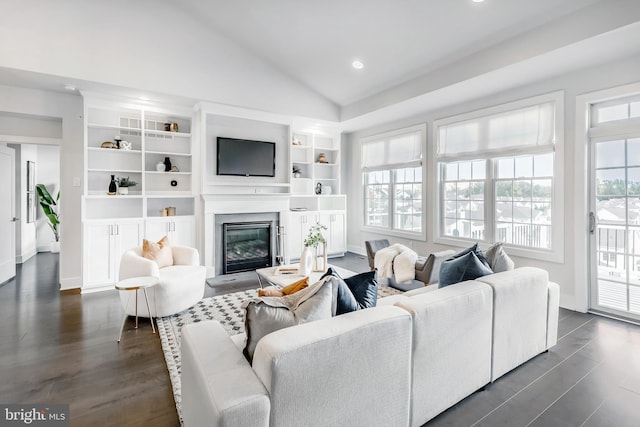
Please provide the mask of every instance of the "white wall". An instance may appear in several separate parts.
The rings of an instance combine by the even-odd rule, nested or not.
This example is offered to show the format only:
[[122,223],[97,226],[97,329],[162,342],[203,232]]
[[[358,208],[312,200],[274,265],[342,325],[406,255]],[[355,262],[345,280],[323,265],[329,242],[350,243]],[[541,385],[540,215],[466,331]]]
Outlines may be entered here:
[[[410,246],[420,254],[425,254],[447,248],[434,244],[431,232],[436,213],[431,210],[433,204],[428,204],[426,213],[427,241],[408,240],[368,232],[363,229],[359,138],[422,123],[427,123],[428,129],[426,157],[432,156],[434,151],[432,133],[434,120],[443,118],[524,98],[560,90],[565,90],[565,127],[564,131],[565,151],[565,179],[564,192],[566,200],[564,226],[565,252],[563,263],[545,262],[531,259],[515,258],[516,266],[530,265],[543,268],[549,271],[551,280],[558,282],[561,288],[561,304],[566,308],[575,308],[576,288],[589,286],[585,283],[576,283],[574,271],[576,252],[572,217],[588,215],[581,207],[577,208],[571,204],[572,196],[575,192],[574,171],[575,136],[575,100],[577,95],[610,87],[640,81],[640,56],[584,70],[461,104],[435,111],[428,111],[403,120],[399,120],[372,128],[352,133],[343,137],[343,161],[345,165],[345,187],[348,198],[348,247],[351,251],[364,253],[364,240],[383,238]],[[430,191],[430,183],[426,182],[425,191]],[[427,175],[430,179],[433,174],[428,171]]]
[[[268,191],[268,187],[262,188],[258,186],[275,185],[288,183],[290,174],[288,158],[289,140],[289,128],[286,124],[273,123],[242,118],[214,115],[207,115],[205,136],[202,142],[204,157],[204,180],[203,193],[212,193],[245,192],[238,185],[257,186],[248,190],[255,192]],[[216,142],[218,136],[254,140],[276,142],[276,166],[275,177],[248,177],[216,176],[216,169],[217,163]],[[225,188],[225,184],[235,185],[237,187]]]
[[0,86],[0,111],[11,113],[57,118],[62,120],[62,144],[60,148],[60,187],[62,196],[60,208],[61,228],[60,281],[62,289],[80,287],[82,275],[81,264],[80,260],[82,251],[81,233],[81,204],[82,186],[73,186],[74,177],[80,183],[83,176],[84,163],[83,148],[83,105],[82,98],[77,96],[6,86]]
[[[144,0],[121,0],[99,1],[73,0],[3,0],[0,24],[0,66],[154,92],[275,112],[292,113],[331,120],[338,119],[339,110],[336,105],[277,69],[261,58],[249,53],[182,10],[179,2]],[[137,90],[132,96],[146,95]]]
[[[36,164],[36,183],[45,185],[50,193],[54,198],[60,189],[60,146],[55,146],[37,145],[36,150],[37,157]],[[49,225],[48,219],[44,214],[38,203],[37,213],[37,248],[38,252],[49,251],[51,242],[55,240],[54,235]],[[61,193],[61,201],[62,199],[62,191]]]

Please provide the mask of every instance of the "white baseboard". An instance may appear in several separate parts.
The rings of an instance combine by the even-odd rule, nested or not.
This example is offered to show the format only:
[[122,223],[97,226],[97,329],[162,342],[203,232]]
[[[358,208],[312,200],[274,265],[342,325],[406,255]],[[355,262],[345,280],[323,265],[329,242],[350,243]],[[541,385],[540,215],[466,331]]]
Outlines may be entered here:
[[81,290],[81,294],[85,294],[101,292],[108,291],[110,290],[115,291],[115,288],[113,284],[109,285],[106,285],[97,287],[83,288]]
[[18,255],[16,257],[16,262],[17,264],[21,264],[25,262],[37,254],[37,250],[33,250],[24,254]]
[[364,247],[352,245],[348,245],[347,249],[348,251],[359,255],[366,256],[366,250]]
[[60,290],[63,291],[68,290],[77,289],[81,288],[82,284],[82,281],[80,277],[71,277],[67,278],[60,278]]

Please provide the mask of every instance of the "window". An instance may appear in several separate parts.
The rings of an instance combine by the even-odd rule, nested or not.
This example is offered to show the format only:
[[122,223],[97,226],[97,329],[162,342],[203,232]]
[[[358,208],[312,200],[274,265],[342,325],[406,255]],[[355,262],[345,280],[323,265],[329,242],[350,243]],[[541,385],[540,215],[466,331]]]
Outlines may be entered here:
[[555,93],[435,122],[437,186],[439,196],[438,219],[435,226],[436,242],[455,244],[455,240],[463,244],[473,241],[491,243],[500,241],[515,248],[518,255],[525,256],[547,251],[539,258],[556,259],[562,256],[562,217],[557,213],[563,210],[563,203],[559,196],[562,185],[562,173],[557,170],[559,138],[559,117],[562,111],[562,93]]
[[612,125],[618,124],[619,125],[619,121],[640,118],[640,96],[631,97],[593,104],[591,108],[592,127],[596,127],[604,124],[607,125],[611,122],[618,122]]
[[363,187],[364,217],[365,226],[375,228],[379,231],[424,237],[423,216],[424,205],[423,200],[423,185],[422,148],[425,144],[426,127],[422,125],[363,139],[361,143]]

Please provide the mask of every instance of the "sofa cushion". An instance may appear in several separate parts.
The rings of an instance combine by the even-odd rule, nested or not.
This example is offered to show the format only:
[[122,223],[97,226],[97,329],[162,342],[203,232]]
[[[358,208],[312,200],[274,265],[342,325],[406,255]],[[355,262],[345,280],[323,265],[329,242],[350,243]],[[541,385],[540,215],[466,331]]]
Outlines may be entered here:
[[243,302],[243,306],[245,310],[245,326],[247,339],[244,353],[248,360],[252,360],[255,348],[260,339],[274,331],[300,324],[332,317],[332,299],[333,294],[331,286],[323,286],[325,281],[320,281],[296,293],[279,297],[262,297]]
[[494,273],[496,273],[513,270],[515,266],[513,261],[511,259],[506,253],[503,248],[503,242],[497,242],[484,251],[484,255],[488,262],[490,267]]
[[336,315],[338,315],[366,308],[374,307],[377,302],[377,292],[378,288],[377,277],[377,269],[372,271],[359,274],[343,279],[331,266],[323,276],[324,277],[331,276],[336,279],[337,283],[333,286],[337,288],[337,304]]
[[146,239],[143,239],[142,252],[143,257],[156,262],[159,268],[170,266],[174,264],[173,259],[173,253],[167,236],[165,236],[157,242],[152,242]]
[[446,286],[464,281],[471,280],[493,273],[491,269],[484,263],[480,260],[475,251],[469,251],[464,254],[447,260],[442,263],[439,276],[439,288],[446,287]]

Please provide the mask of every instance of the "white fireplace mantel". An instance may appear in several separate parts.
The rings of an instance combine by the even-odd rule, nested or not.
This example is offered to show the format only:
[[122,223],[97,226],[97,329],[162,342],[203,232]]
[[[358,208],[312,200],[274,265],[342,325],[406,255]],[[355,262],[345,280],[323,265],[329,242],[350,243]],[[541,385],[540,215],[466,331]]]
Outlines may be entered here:
[[203,207],[204,232],[202,239],[204,251],[203,255],[204,263],[207,269],[207,277],[211,277],[215,276],[216,264],[215,235],[216,231],[215,224],[215,215],[275,212],[279,214],[279,225],[288,228],[289,195],[287,194],[202,194]]

